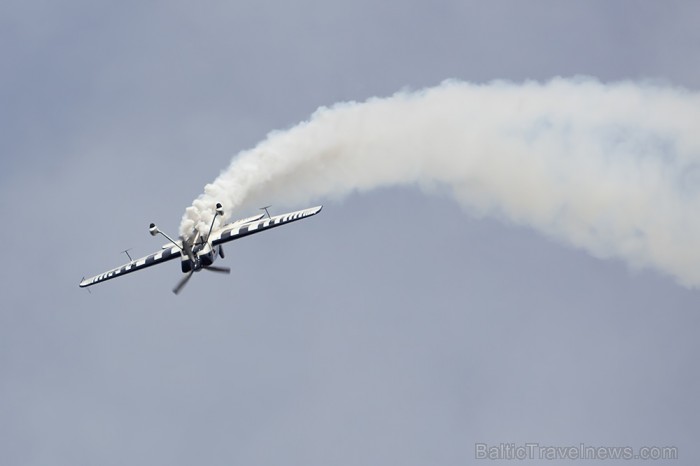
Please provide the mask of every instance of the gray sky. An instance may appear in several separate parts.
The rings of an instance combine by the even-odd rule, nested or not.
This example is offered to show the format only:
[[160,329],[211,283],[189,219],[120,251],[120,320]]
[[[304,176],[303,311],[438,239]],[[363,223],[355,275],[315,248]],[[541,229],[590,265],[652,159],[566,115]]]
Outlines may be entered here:
[[149,221],[176,233],[183,210],[240,150],[252,147],[272,129],[285,129],[306,118],[319,106],[434,85],[449,77],[472,81],[540,79],[585,74],[604,80],[650,79],[694,90],[700,88],[698,3],[629,1],[397,2],[169,2],[8,1],[0,5],[0,125],[0,185],[6,265],[0,273],[4,298],[0,316],[0,463],[9,465],[234,464],[268,465],[473,464],[475,442],[556,445],[675,445],[681,458],[665,464],[698,464],[700,424],[698,353],[699,295],[654,272],[631,270],[618,260],[601,261],[521,227],[468,215],[452,200],[407,188],[376,190],[339,201],[317,200],[327,206],[318,217],[230,244],[224,264],[233,267],[231,276],[197,274],[178,298],[169,291],[180,277],[178,264],[171,263],[94,287],[92,295],[77,287],[80,278],[124,263],[123,248],[143,256],[162,245],[146,233]]

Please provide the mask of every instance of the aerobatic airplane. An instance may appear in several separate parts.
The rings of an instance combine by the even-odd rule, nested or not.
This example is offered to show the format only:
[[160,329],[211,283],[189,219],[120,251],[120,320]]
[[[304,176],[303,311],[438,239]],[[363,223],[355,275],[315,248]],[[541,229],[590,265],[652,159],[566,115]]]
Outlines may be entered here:
[[[181,258],[181,271],[186,274],[172,291],[177,295],[194,273],[203,270],[225,273],[230,273],[230,268],[212,266],[218,256],[224,258],[223,243],[231,241],[253,234],[312,216],[320,212],[323,206],[314,207],[271,217],[266,206],[265,213],[233,222],[213,230],[215,219],[223,214],[223,207],[217,202],[214,218],[206,236],[202,236],[198,231],[186,238],[181,236],[179,241],[175,241],[166,234],[159,230],[155,224],[151,223],[149,230],[152,236],[160,234],[169,240],[159,251],[98,275],[81,281],[79,287],[86,287],[139,270],[177,258]],[[131,259],[127,249],[126,254]]]

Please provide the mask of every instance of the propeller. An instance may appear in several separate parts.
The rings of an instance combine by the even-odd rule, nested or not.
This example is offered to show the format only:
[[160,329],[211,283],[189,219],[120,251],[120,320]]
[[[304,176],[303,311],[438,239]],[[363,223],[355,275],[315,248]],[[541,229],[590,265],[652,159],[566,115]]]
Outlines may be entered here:
[[173,290],[173,293],[178,294],[187,283],[192,276],[195,271],[197,267],[196,259],[192,250],[193,237],[188,238],[181,236],[182,249],[191,262],[191,269],[189,273],[184,277],[180,280]]
[[208,270],[212,272],[214,272],[230,274],[231,270],[231,269],[227,267],[209,266],[208,267],[204,267],[204,270]]
[[[177,295],[181,291],[190,279],[194,273],[194,268],[184,277],[180,281],[172,291]],[[226,267],[209,266],[202,269],[207,270],[212,272],[230,274],[231,270],[230,268]]]
[[181,290],[187,283],[194,273],[194,269],[193,269],[182,279],[180,281],[173,290],[173,293],[177,295]]

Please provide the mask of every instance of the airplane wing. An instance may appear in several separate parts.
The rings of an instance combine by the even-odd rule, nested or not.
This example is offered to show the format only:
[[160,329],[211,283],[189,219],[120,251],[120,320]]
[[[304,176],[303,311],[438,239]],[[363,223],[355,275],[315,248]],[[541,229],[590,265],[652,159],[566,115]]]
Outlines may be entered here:
[[80,282],[80,287],[87,287],[114,278],[139,270],[180,257],[182,251],[177,247],[171,244],[171,247],[163,249],[159,251],[103,273],[99,275],[90,278],[84,279]]
[[322,206],[318,206],[299,211],[283,214],[243,224],[237,224],[227,225],[219,231],[212,233],[211,240],[213,245],[217,245],[272,228],[296,221],[315,215],[321,211]]
[[[210,240],[214,246],[252,234],[299,220],[315,215],[321,211],[322,205],[311,208],[284,214],[265,219],[262,218],[264,213],[226,225],[218,231],[212,233]],[[98,275],[82,280],[79,286],[86,287],[139,270],[180,257],[182,253],[179,240],[176,244],[167,244],[159,251]]]

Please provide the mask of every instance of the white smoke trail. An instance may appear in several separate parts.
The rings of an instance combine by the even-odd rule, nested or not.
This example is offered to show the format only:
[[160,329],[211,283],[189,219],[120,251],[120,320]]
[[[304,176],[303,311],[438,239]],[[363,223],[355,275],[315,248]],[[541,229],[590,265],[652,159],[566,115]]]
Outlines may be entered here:
[[374,98],[362,103],[343,103],[317,110],[310,119],[286,131],[273,132],[254,149],[242,152],[184,213],[181,233],[207,229],[215,202],[222,202],[227,212],[261,199],[296,204],[384,186],[415,184],[424,187],[447,188],[462,205],[475,213],[497,215],[585,249],[598,257],[621,257],[634,267],[651,266],[671,274],[688,287],[700,285],[700,122],[700,93],[666,86],[627,82],[606,85],[588,78],[556,79],[544,84],[496,82],[484,85],[448,81],[436,87],[414,92],[400,92],[388,98]]

